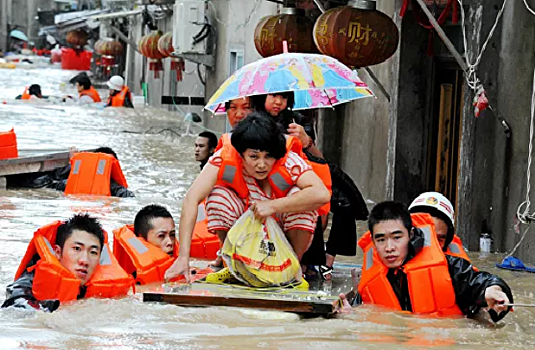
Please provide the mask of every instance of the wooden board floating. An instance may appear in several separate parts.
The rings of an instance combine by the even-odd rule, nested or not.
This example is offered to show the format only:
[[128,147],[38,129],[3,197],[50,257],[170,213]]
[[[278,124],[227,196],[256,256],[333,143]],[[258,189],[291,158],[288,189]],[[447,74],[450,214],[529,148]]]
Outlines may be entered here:
[[181,291],[172,293],[150,292],[143,293],[143,302],[160,302],[182,306],[206,307],[213,306],[219,306],[252,308],[266,310],[289,312],[310,316],[328,316],[333,314],[334,310],[333,303],[338,298],[331,296],[321,296],[313,292],[304,292],[282,289],[278,291],[270,289],[266,291],[260,289],[255,291],[251,288],[237,288],[227,285],[192,284],[191,286],[184,286]]

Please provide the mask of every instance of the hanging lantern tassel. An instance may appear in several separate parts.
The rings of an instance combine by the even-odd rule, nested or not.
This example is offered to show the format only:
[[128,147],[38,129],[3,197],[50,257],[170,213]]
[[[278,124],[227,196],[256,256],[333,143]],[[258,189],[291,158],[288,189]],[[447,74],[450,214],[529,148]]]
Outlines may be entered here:
[[176,81],[181,81],[183,80],[183,76],[182,72],[185,71],[185,63],[184,59],[180,58],[172,58],[171,63],[171,70],[175,70],[176,72]]
[[489,104],[488,97],[487,99],[486,93],[483,87],[480,85],[476,93],[476,94],[473,105],[475,106],[474,110],[476,118],[477,116],[478,118],[481,113],[481,112],[488,108]]
[[159,80],[160,76],[159,72],[162,71],[163,71],[163,65],[161,59],[155,59],[150,61],[149,70],[154,71],[154,78]]

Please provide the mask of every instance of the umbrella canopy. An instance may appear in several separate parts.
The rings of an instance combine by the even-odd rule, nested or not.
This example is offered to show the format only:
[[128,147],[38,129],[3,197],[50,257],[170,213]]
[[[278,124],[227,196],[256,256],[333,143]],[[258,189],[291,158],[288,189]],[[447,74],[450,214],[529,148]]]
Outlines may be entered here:
[[13,30],[10,32],[10,36],[17,39],[28,42],[28,40],[27,36],[21,31],[19,30]]
[[330,107],[361,98],[375,96],[365,83],[360,80],[357,73],[334,58],[324,55],[292,53],[284,53],[248,64],[237,71],[223,83],[209,101],[205,108],[214,113],[224,111],[223,107],[225,102],[241,97],[282,92],[293,91],[295,98],[294,110]]

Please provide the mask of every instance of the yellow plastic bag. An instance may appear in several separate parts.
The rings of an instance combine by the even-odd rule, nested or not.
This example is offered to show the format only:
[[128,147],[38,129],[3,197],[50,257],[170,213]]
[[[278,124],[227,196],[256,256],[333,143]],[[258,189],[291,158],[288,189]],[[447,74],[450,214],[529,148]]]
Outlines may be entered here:
[[266,287],[283,286],[301,281],[301,267],[297,257],[279,225],[272,217],[268,217],[264,223],[255,218],[252,211],[248,209],[238,220],[228,233],[221,252],[222,256],[230,270],[237,279],[248,285],[255,287]]

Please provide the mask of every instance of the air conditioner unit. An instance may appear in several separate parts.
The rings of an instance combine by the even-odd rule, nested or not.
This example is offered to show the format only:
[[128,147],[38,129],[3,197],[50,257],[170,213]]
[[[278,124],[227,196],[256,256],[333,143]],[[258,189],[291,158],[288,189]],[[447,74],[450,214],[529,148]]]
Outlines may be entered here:
[[194,37],[200,33],[205,24],[205,15],[206,5],[204,0],[176,0],[174,7],[173,34],[173,46],[176,54],[205,54],[206,50],[206,39],[196,43]]

